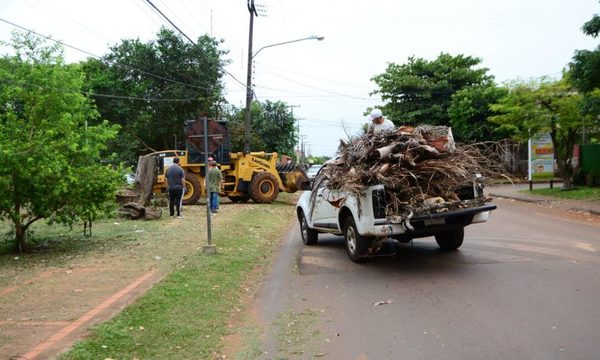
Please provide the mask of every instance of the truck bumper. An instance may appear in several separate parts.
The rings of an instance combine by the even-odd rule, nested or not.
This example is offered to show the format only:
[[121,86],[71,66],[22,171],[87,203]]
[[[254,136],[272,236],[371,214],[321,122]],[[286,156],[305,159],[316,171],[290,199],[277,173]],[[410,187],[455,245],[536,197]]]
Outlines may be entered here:
[[491,204],[470,208],[448,212],[417,215],[410,220],[411,229],[401,224],[395,224],[389,223],[384,219],[375,222],[375,226],[372,227],[373,231],[363,235],[365,236],[384,236],[393,237],[401,241],[407,241],[416,238],[431,236],[439,232],[456,230],[474,223],[481,223],[487,221],[492,210],[496,209],[496,205]]

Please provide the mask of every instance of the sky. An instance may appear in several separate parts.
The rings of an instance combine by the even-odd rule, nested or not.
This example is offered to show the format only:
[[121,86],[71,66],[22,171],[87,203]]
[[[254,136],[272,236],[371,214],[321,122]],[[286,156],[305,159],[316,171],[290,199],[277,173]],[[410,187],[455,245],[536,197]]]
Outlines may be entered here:
[[[558,77],[577,49],[594,49],[600,41],[584,35],[580,30],[583,23],[600,11],[600,2],[596,0],[422,0],[418,1],[388,0],[355,1],[351,0],[255,0],[263,11],[254,22],[254,53],[264,46],[314,36],[324,36],[324,41],[308,40],[263,49],[254,57],[253,72],[254,91],[258,100],[284,101],[292,107],[308,152],[314,155],[334,156],[340,141],[359,132],[362,125],[367,122],[365,110],[383,104],[376,95],[369,95],[378,87],[370,78],[384,72],[389,63],[403,64],[411,56],[434,60],[441,52],[479,57],[499,84],[511,80],[547,76]],[[125,39],[152,40],[162,25],[168,27],[168,23],[153,11],[145,0],[0,0],[0,18],[54,38],[99,56],[109,53],[109,47]],[[176,25],[192,38],[207,34],[222,40],[221,49],[229,51],[227,58],[231,62],[226,68],[230,75],[224,77],[227,101],[239,107],[244,107],[246,82],[249,15],[245,0],[152,0]],[[81,61],[89,55],[66,47],[65,56],[67,62]],[[0,40],[8,41],[14,27],[0,21]],[[2,53],[9,51],[0,47]]]

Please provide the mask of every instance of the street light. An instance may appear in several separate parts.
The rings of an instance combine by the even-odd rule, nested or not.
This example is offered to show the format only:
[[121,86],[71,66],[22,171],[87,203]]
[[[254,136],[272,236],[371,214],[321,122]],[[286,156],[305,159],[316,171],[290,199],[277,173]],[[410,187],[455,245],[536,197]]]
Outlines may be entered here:
[[312,35],[314,36],[311,36],[299,39],[288,41],[278,43],[267,45],[262,47],[252,55],[252,59],[253,58],[262,50],[266,48],[283,45],[291,43],[303,41],[308,40],[316,40],[320,41],[324,40],[324,37],[320,36]]
[[251,107],[251,102],[253,97],[252,90],[252,60],[260,51],[266,48],[307,40],[316,40],[321,41],[325,38],[321,36],[311,36],[299,39],[277,43],[264,46],[254,53],[252,52],[253,30],[253,22],[254,16],[257,16],[257,10],[253,0],[248,0],[248,9],[250,14],[249,33],[248,58],[247,80],[246,87],[246,104],[245,123],[244,146],[244,154],[248,154],[250,151],[250,141],[251,119],[250,111]]

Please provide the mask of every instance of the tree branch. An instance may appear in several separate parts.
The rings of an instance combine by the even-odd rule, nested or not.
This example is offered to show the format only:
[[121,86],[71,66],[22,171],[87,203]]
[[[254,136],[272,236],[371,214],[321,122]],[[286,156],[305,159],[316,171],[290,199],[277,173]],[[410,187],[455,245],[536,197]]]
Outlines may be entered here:
[[132,136],[149,150],[153,151],[151,152],[155,152],[158,151],[154,149],[148,145],[138,136],[134,133],[128,128],[127,127],[123,127],[125,131],[131,135]]
[[37,221],[43,218],[42,216],[37,216],[35,217],[23,225],[23,228],[26,229],[33,223],[36,221]]

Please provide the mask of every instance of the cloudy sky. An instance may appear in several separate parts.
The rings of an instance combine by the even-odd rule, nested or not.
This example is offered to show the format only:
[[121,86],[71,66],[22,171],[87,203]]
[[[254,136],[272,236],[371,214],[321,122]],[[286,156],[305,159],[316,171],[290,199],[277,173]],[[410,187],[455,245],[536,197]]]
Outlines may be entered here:
[[[368,95],[376,88],[371,78],[385,70],[387,62],[404,63],[410,55],[433,59],[442,52],[480,57],[499,83],[518,78],[525,79],[547,75],[558,77],[576,49],[593,49],[600,41],[584,36],[580,30],[582,24],[600,11],[600,2],[596,0],[509,0],[499,1],[477,0],[366,1],[340,0],[256,0],[264,15],[255,19],[254,52],[263,46],[317,35],[326,37],[323,41],[310,40],[265,49],[256,56],[254,66],[255,93],[259,100],[282,100],[293,106],[309,151],[315,155],[334,155],[340,139],[356,133],[366,120],[363,114],[366,108],[379,105],[379,98]],[[153,11],[144,0],[71,0],[0,0],[0,18],[53,37],[97,55],[104,55],[110,46],[125,38],[139,38],[144,41],[152,39],[160,27],[169,25]],[[151,0],[192,39],[206,33],[223,40],[222,49],[228,50],[231,63],[227,68],[234,77],[245,83],[249,17],[245,0]],[[244,106],[245,88],[228,75],[226,79],[226,97],[233,105]],[[88,55],[66,48],[66,61],[80,61]],[[0,21],[0,39],[6,41],[14,27]]]

